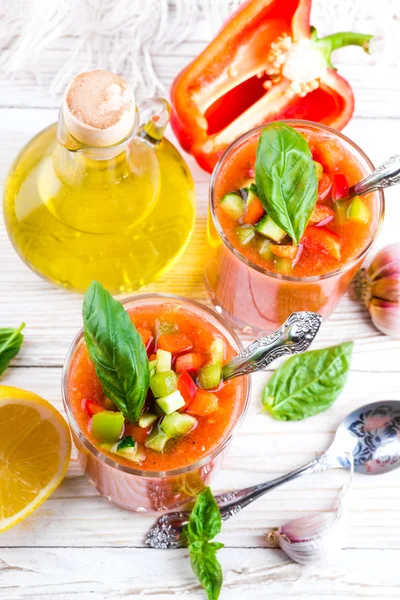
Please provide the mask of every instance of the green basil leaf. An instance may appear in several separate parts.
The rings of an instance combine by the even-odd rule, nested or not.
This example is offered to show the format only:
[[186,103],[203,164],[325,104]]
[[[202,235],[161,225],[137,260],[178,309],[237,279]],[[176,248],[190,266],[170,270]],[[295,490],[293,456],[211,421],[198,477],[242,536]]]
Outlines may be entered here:
[[193,508],[187,525],[184,529],[184,537],[187,544],[191,543],[198,540],[207,541],[215,537],[220,532],[222,522],[219,508],[209,487],[207,487],[199,495]]
[[309,146],[304,137],[293,128],[278,122],[269,123],[263,130],[258,143],[255,167],[255,176],[258,195],[268,213],[276,224],[282,229],[297,243],[301,239],[317,200],[318,188],[315,166]]
[[216,556],[216,552],[224,545],[216,542],[194,541],[189,547],[190,559],[193,571],[206,592],[208,600],[218,600],[223,581],[222,568]]
[[20,350],[24,337],[21,332],[25,326],[23,322],[18,329],[10,328],[0,328],[0,375],[6,370],[11,360],[17,355]]
[[282,420],[300,420],[317,414],[329,408],[341,392],[346,382],[350,365],[353,347],[353,342],[346,342],[337,346],[315,351],[311,351],[291,357],[279,368],[275,372],[267,384],[262,395],[262,401],[264,406],[275,419]]
[[147,353],[141,338],[122,305],[111,296],[99,282],[92,282],[84,297],[83,310],[84,332],[85,341],[91,358],[105,394],[115,403],[126,419],[133,423],[137,421],[145,401],[149,385],[149,373]]

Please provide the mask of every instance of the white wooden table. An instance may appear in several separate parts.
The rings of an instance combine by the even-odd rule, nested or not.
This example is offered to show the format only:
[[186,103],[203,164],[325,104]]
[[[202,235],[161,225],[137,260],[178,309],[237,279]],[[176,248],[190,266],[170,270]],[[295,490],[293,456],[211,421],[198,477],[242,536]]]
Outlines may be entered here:
[[[78,472],[73,459],[67,478],[51,498],[29,519],[0,536],[0,599],[7,600],[27,598],[97,600],[144,596],[165,600],[179,594],[196,598],[206,597],[191,572],[186,551],[155,551],[143,547],[143,536],[154,520],[154,516],[133,514],[110,505]],[[329,565],[304,568],[290,562],[281,551],[268,549],[263,535],[268,529],[310,512],[330,510],[345,474],[336,472],[307,477],[271,492],[224,525],[219,539],[226,544],[220,555],[225,577],[221,599],[286,598],[399,598],[400,583],[400,492],[399,471],[375,478],[356,476],[348,498],[348,537],[341,552]],[[350,378],[342,395],[327,412],[300,423],[280,423],[261,413],[260,392],[271,373],[254,376],[254,391],[249,414],[227,454],[223,471],[217,476],[213,488],[218,491],[249,485],[277,476],[315,457],[329,444],[336,426],[347,412],[365,402],[388,398],[400,398],[400,342],[381,335],[373,328],[365,310],[346,295],[332,317],[324,324],[314,347],[322,347],[350,339],[356,340]],[[23,319],[27,324],[23,349],[0,383],[24,387],[46,397],[61,411],[60,383],[61,369],[66,351],[81,322],[81,298],[42,281],[27,268],[17,256],[0,224],[0,326],[17,326]],[[341,73],[353,83],[358,101],[355,117],[345,132],[365,149],[376,164],[400,149],[400,88],[398,70],[393,62],[385,68],[368,64],[357,48],[341,54]],[[0,101],[0,179],[2,184],[12,158],[32,135],[57,118],[58,103],[28,75],[20,75],[11,82],[3,80]],[[187,253],[173,271],[147,289],[181,294],[208,303],[202,280],[208,177],[188,156],[198,191],[198,222]],[[209,29],[200,22],[198,33],[171,54],[158,57],[157,66],[167,86],[175,75],[204,45]],[[400,188],[387,192],[387,217],[376,248],[400,238]],[[43,69],[50,74],[57,70],[50,53]],[[67,41],[56,49],[67,56]]]

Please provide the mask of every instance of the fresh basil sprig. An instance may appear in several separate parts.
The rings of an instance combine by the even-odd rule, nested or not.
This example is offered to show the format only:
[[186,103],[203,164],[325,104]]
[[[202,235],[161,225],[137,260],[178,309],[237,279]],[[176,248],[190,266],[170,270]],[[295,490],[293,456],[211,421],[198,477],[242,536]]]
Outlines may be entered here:
[[353,347],[353,342],[346,342],[339,345],[321,350],[311,351],[291,357],[279,368],[275,372],[268,382],[262,394],[262,401],[265,408],[273,417],[279,420],[300,420],[310,417],[326,410],[334,402],[341,392],[346,382],[350,365]]
[[210,488],[205,488],[198,497],[190,516],[188,524],[184,528],[182,532],[182,539],[189,549],[191,564],[194,573],[205,590],[207,594],[208,600],[218,600],[223,580],[223,578],[221,566],[217,559],[216,554],[218,550],[222,548],[224,544],[210,541],[220,532],[222,522],[219,508],[212,494]]
[[145,401],[149,385],[149,371],[147,353],[141,338],[122,305],[112,297],[110,293],[99,283],[94,281],[85,294],[83,307],[84,336],[88,350],[104,392],[115,403],[126,419],[133,423],[137,421]]
[[0,375],[6,370],[10,362],[18,353],[21,347],[24,337],[21,331],[25,328],[25,323],[22,323],[17,329],[11,328],[0,328]]
[[315,167],[310,149],[304,137],[293,128],[279,122],[274,122],[267,125],[263,130],[259,139],[257,150],[255,168],[255,175],[258,194],[266,211],[277,225],[287,233],[297,245],[302,236],[317,200],[318,186]]

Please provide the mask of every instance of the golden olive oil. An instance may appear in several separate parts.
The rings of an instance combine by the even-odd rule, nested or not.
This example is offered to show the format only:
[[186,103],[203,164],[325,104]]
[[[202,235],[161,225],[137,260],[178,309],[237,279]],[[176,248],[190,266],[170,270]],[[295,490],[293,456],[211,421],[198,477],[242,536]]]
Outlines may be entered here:
[[119,293],[138,289],[157,277],[179,257],[187,243],[195,220],[195,198],[193,180],[186,164],[174,146],[164,138],[155,148],[138,138],[133,138],[125,149],[115,157],[98,159],[86,151],[70,151],[57,140],[57,125],[52,125],[30,141],[17,158],[6,180],[4,200],[5,223],[12,242],[25,263],[40,275],[63,287],[84,291],[93,279],[100,281],[110,292]]

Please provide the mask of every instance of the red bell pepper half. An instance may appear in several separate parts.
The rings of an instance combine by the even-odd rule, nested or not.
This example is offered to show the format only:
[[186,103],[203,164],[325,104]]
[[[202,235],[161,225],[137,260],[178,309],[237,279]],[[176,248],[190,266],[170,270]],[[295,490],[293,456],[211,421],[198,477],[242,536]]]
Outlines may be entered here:
[[173,111],[171,123],[182,147],[194,156],[199,164],[207,171],[211,171],[225,148],[242,134],[258,125],[275,120],[298,118],[321,122],[341,130],[350,119],[354,108],[353,94],[349,85],[333,68],[330,59],[332,51],[347,45],[358,45],[369,51],[372,36],[350,32],[338,33],[319,39],[310,24],[311,0],[249,0],[237,11],[200,55],[177,76],[172,85],[171,96]]

